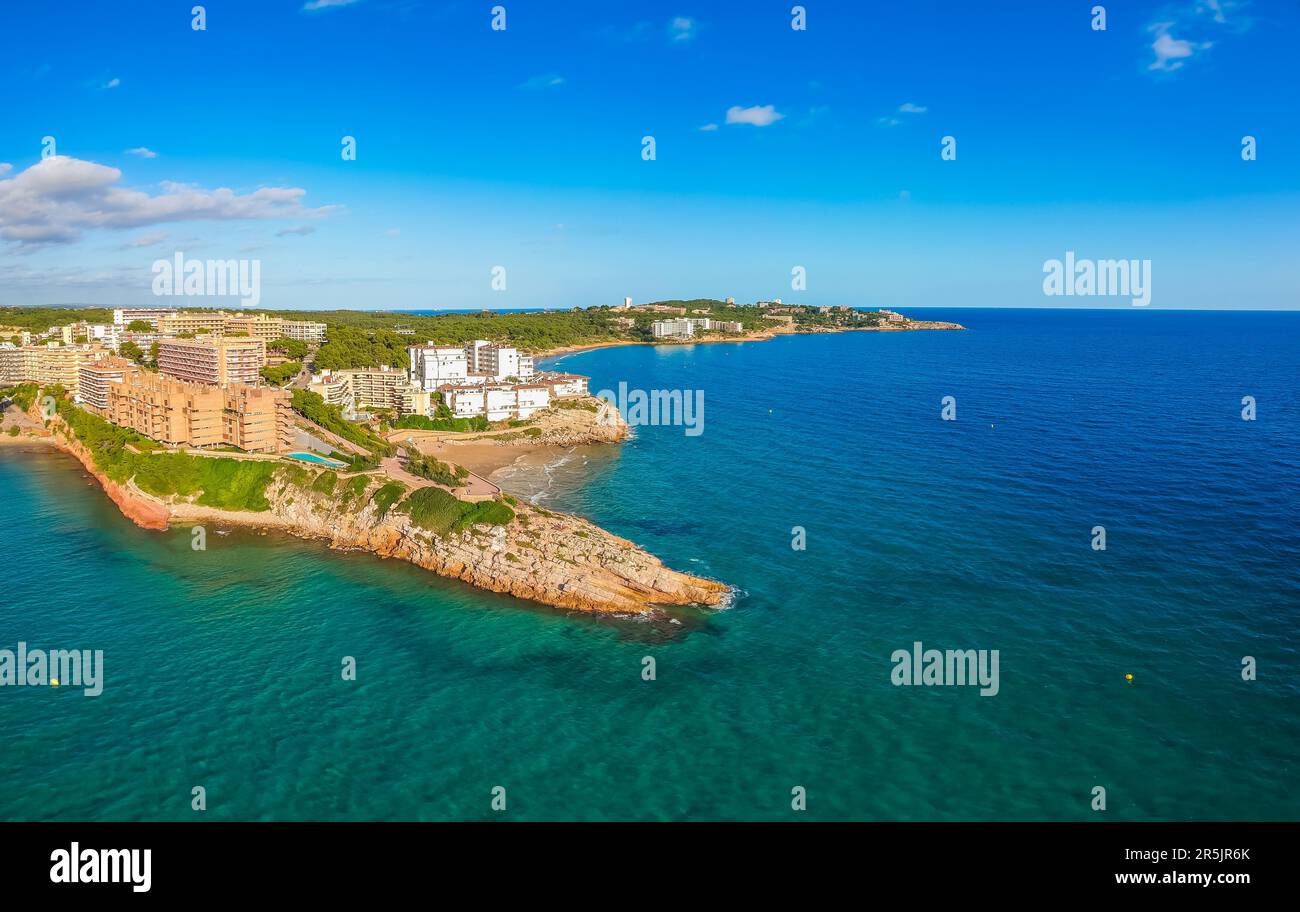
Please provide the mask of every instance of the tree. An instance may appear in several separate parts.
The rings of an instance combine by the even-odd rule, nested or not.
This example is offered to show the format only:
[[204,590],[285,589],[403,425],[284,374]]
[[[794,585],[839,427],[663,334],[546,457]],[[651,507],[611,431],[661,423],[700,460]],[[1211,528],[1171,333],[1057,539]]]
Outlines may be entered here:
[[144,364],[145,355],[141,348],[133,341],[127,340],[122,342],[119,351],[120,355],[138,364]]
[[279,352],[296,361],[302,361],[308,353],[308,345],[302,341],[281,337],[267,343],[268,350]]
[[132,332],[152,332],[155,328],[153,324],[147,320],[137,319],[129,322],[127,326],[127,331]]

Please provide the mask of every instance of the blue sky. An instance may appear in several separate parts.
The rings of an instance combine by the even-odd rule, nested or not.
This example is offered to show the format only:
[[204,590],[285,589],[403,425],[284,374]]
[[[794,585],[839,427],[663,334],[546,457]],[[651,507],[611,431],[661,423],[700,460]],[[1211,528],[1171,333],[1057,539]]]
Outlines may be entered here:
[[[1092,2],[806,2],[807,30],[791,29],[791,2],[577,2],[505,0],[506,30],[491,29],[491,3],[399,0],[208,2],[206,31],[191,29],[190,3],[140,2],[5,5],[0,11],[0,304],[151,304],[152,262],[174,256],[260,259],[263,307],[451,308],[573,306],[710,295],[866,306],[1129,306],[1128,299],[1044,297],[1042,263],[1072,250],[1081,258],[1151,259],[1153,308],[1300,308],[1300,64],[1300,4],[1282,0],[1106,3],[1106,31],[1090,27]],[[1257,137],[1258,160],[1241,160],[1244,135]],[[806,267],[807,290],[790,289],[792,266]],[[940,159],[942,136],[956,138],[957,160]],[[356,137],[356,161],[341,159],[342,136]],[[491,289],[492,267],[506,267],[506,291]],[[55,137],[56,158],[42,160],[43,137]],[[655,161],[642,160],[645,135],[655,137]]]

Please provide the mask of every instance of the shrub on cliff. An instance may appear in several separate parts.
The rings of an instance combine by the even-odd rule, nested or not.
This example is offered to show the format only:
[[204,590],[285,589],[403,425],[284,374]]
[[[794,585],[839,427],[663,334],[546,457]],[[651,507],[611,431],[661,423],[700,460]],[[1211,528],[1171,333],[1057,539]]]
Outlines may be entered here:
[[441,417],[434,419],[421,415],[403,415],[392,426],[397,429],[413,429],[431,431],[475,432],[489,430],[490,424],[485,416],[476,416],[465,418]]
[[390,481],[378,488],[370,501],[376,506],[378,517],[382,520],[387,514],[391,508],[406,492],[406,486],[400,482]]
[[398,509],[410,516],[412,523],[439,536],[456,533],[477,524],[506,525],[514,518],[514,512],[506,505],[498,501],[488,501],[473,503],[461,501],[442,489],[429,487],[420,489],[412,493]]
[[73,434],[87,449],[96,467],[113,481],[124,483],[132,478],[143,492],[156,496],[197,497],[197,503],[219,509],[262,512],[271,507],[264,493],[277,468],[276,463],[202,457],[176,452],[150,452],[158,449],[155,442],[76,407],[64,399],[58,403],[59,416],[67,423]]
[[469,473],[464,467],[442,462],[431,456],[422,454],[410,446],[405,451],[405,468],[414,475],[431,480],[448,487],[457,487],[463,484]]

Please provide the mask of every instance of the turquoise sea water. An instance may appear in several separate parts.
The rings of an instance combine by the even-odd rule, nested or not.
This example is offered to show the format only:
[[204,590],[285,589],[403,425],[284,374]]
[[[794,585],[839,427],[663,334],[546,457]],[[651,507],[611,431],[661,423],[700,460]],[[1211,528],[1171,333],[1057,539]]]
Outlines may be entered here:
[[[795,336],[758,344],[618,348],[565,356],[559,364],[592,377],[592,386],[704,390],[704,434],[651,426],[622,448],[588,448],[516,471],[508,483],[553,508],[577,511],[683,568],[739,587],[727,612],[677,611],[678,624],[589,619],[485,593],[404,564],[235,529],[194,553],[188,531],[146,532],[127,523],[70,458],[0,447],[0,645],[104,649],[105,693],[92,700],[69,688],[0,688],[0,819],[192,819],[190,788],[207,787],[207,819],[789,819],[791,787],[807,788],[809,819],[1092,819],[1091,789],[1106,787],[1109,819],[1300,819],[1295,783],[1300,763],[1300,522],[1300,314],[973,310],[923,314],[969,324],[969,332]],[[999,649],[1001,689],[891,686],[890,653],[919,639],[928,647]],[[508,812],[490,811],[491,788],[507,787]],[[341,657],[357,657],[358,681],[340,680]],[[1258,681],[1241,680],[1242,656],[1258,659]],[[957,421],[940,421],[941,398],[956,397]],[[1240,420],[1244,395],[1258,400],[1258,421]],[[1093,526],[1107,528],[1107,551],[1091,549]],[[793,526],[806,529],[807,550],[791,550]],[[657,680],[641,680],[645,655],[656,657]]]

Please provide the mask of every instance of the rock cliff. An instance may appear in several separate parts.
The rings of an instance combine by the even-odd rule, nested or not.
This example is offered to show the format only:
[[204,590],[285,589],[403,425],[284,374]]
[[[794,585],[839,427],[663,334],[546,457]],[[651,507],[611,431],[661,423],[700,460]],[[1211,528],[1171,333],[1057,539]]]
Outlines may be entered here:
[[317,485],[320,473],[287,465],[278,471],[265,492],[270,509],[257,512],[236,512],[201,506],[192,498],[158,498],[107,478],[96,467],[89,451],[55,418],[53,443],[78,459],[128,519],[145,528],[163,530],[173,523],[227,524],[280,529],[304,538],[327,541],[332,548],[370,551],[382,557],[397,558],[482,588],[567,609],[616,614],[646,613],[668,605],[719,605],[730,591],[723,583],[676,572],[636,545],[578,517],[511,501],[514,517],[505,525],[477,524],[459,531],[438,534],[420,526],[403,508],[403,497],[389,502],[379,492],[392,482],[380,473],[339,477],[335,485]]

